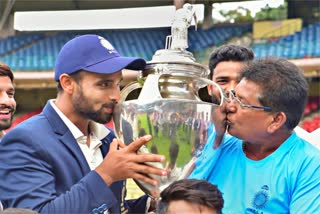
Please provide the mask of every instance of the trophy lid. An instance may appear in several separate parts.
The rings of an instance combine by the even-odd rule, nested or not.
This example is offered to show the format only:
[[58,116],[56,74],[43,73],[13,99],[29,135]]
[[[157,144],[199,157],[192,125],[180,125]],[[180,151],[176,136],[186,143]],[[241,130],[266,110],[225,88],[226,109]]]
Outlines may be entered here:
[[194,76],[200,77],[207,78],[209,74],[208,68],[196,62],[195,58],[194,58],[192,53],[186,50],[188,46],[188,28],[190,27],[192,19],[195,18],[196,20],[195,12],[191,4],[185,4],[182,8],[177,10],[173,19],[172,24],[171,31],[171,35],[166,37],[166,42],[165,49],[163,49],[156,51],[152,58],[152,60],[148,62],[144,72],[146,75],[151,73],[162,74],[173,74],[177,76]]

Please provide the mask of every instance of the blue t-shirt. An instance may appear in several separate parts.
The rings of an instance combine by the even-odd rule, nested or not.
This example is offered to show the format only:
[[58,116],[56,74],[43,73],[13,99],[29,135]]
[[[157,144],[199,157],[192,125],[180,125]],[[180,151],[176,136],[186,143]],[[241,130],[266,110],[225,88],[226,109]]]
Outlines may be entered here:
[[249,159],[245,155],[242,149],[242,140],[236,138],[230,135],[225,136],[222,143],[217,149],[213,150],[213,140],[216,133],[212,133],[207,142],[201,155],[198,159],[194,170],[188,178],[204,179],[218,186],[223,194],[224,202],[223,213],[241,214],[246,213],[264,214],[269,213],[301,213],[305,214],[312,213],[320,213],[320,151],[310,144],[299,137],[294,133],[275,151],[264,159],[257,161]]

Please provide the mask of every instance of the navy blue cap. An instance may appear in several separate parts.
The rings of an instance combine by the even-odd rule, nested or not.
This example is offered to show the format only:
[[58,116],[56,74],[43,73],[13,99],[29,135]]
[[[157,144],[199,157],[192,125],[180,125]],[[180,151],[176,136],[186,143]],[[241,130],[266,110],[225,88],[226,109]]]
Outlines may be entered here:
[[83,70],[95,73],[106,74],[111,74],[119,71],[125,68],[133,70],[141,70],[145,68],[146,62],[143,58],[129,57],[125,57],[121,56],[113,46],[104,38],[97,35],[89,34],[76,37],[65,44],[60,51],[57,57],[55,68],[55,80],[58,81],[61,74],[71,74],[76,72],[80,70]]

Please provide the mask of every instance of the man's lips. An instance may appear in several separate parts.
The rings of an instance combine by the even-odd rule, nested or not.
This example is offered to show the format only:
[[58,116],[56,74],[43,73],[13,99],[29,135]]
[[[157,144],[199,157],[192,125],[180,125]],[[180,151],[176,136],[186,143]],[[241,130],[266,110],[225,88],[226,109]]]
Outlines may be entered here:
[[105,111],[105,112],[110,114],[113,113],[113,108],[109,107],[104,107]]
[[12,115],[12,111],[10,110],[0,110],[0,119],[10,119]]
[[232,123],[229,118],[226,118],[225,120],[225,124],[229,126],[232,124]]
[[227,119],[225,119],[221,122],[225,125],[227,125]]
[[113,103],[108,103],[104,105],[103,104],[104,111],[109,114],[112,114],[113,113],[115,108],[115,104]]

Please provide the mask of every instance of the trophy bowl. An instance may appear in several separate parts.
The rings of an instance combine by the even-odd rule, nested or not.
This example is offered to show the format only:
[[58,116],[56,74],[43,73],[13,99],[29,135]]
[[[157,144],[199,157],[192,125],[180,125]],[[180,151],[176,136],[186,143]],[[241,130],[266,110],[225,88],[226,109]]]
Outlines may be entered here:
[[160,182],[159,186],[154,186],[138,180],[134,180],[137,184],[145,193],[154,198],[158,197],[161,191],[174,181],[187,178],[194,166],[194,162],[201,152],[203,147],[207,140],[209,128],[213,117],[214,111],[219,105],[196,100],[182,99],[161,99],[148,102],[142,102],[138,100],[130,100],[119,103],[114,114],[114,120],[115,132],[118,138],[128,145],[134,140],[144,135],[149,134],[153,136],[152,140],[142,147],[138,152],[160,154],[166,157],[165,163],[145,163],[160,168],[165,168],[169,171],[167,176],[159,176],[149,175],[155,178]]

